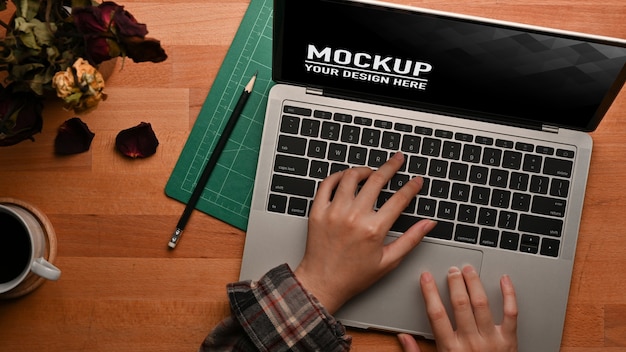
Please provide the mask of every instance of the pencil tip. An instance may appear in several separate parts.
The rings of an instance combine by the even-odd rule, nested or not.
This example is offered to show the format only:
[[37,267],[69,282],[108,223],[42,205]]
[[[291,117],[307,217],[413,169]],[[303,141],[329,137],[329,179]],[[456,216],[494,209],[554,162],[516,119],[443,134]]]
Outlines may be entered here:
[[252,77],[248,84],[246,85],[245,90],[247,93],[251,93],[257,76],[258,70]]

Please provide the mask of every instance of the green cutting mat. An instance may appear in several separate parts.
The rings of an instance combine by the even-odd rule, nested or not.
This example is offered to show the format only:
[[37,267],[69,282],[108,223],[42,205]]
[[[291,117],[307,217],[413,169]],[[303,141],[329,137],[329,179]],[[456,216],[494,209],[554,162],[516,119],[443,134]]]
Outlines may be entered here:
[[271,79],[272,27],[272,0],[252,0],[196,121],[188,139],[165,188],[165,194],[182,202],[187,202],[207,161],[210,156],[231,113],[242,91],[254,73],[258,71],[258,76],[252,93],[195,209],[197,209],[228,223],[242,230],[246,230],[249,212],[268,93],[273,83]]

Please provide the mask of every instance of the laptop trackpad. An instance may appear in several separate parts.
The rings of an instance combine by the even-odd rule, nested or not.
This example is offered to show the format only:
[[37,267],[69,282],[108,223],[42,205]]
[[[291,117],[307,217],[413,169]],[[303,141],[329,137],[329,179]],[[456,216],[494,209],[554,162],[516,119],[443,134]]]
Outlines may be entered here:
[[421,273],[427,271],[433,274],[443,301],[449,313],[450,307],[447,280],[448,269],[452,266],[461,267],[468,264],[473,265],[479,273],[483,255],[481,251],[426,242],[422,242],[414,251],[407,256],[399,267],[365,292],[359,295],[346,304],[335,316],[346,326],[377,329],[399,332],[407,332],[432,338],[431,330],[426,313],[419,282]]

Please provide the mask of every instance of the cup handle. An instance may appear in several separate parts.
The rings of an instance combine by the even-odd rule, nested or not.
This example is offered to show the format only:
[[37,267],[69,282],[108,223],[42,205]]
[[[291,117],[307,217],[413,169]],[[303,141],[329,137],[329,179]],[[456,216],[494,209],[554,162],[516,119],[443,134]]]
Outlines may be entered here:
[[33,261],[31,268],[31,271],[36,274],[46,279],[55,281],[59,279],[61,272],[58,268],[43,258],[38,258]]

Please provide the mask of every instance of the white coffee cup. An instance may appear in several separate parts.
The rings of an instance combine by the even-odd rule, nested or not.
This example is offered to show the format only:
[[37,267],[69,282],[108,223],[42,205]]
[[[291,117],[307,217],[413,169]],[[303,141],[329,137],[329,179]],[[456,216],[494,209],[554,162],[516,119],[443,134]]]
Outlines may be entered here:
[[15,204],[0,204],[0,294],[12,290],[21,283],[32,273],[48,280],[58,280],[61,274],[60,270],[44,258],[46,247],[46,233],[44,227],[32,213],[26,209]]

